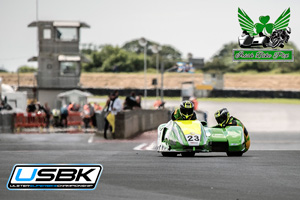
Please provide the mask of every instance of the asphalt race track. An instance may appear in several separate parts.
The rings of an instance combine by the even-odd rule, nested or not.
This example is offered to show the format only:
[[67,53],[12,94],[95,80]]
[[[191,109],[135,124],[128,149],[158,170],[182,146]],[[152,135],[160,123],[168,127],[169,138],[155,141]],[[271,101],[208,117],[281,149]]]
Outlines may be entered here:
[[[163,157],[155,151],[156,131],[150,131],[132,140],[105,140],[101,137],[90,134],[0,134],[0,200],[27,199],[33,200],[72,199],[82,199],[86,200],[93,199],[150,199],[235,199],[279,199],[299,199],[300,191],[300,136],[299,132],[281,133],[273,133],[255,132],[251,133],[251,149],[242,157],[227,157],[225,153],[203,153],[191,158],[181,157]],[[12,168],[15,164],[24,164],[27,163],[97,163],[102,164],[104,169],[97,188],[92,191],[9,191],[6,187]]]

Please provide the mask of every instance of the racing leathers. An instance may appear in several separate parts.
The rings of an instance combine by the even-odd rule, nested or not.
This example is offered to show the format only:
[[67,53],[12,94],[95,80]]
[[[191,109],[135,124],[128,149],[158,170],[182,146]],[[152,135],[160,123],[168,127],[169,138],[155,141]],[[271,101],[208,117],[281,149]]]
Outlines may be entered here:
[[175,109],[172,114],[171,118],[173,121],[176,120],[196,120],[197,118],[196,114],[194,111],[192,115],[187,118],[183,115],[181,113],[180,109]]
[[221,125],[217,125],[212,128],[225,128],[223,127],[229,126],[239,126],[243,128],[245,144],[245,150],[244,152],[248,151],[248,150],[250,147],[250,138],[248,132],[246,128],[240,120],[232,116],[231,115],[227,123],[222,127]]

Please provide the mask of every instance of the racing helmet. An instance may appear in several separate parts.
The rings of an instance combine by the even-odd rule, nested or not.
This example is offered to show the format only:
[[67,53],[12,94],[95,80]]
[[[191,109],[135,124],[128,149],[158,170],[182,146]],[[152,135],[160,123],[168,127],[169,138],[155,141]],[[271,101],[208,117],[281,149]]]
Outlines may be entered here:
[[181,115],[182,115],[184,119],[186,119],[191,116],[193,115],[194,108],[194,104],[190,101],[183,101],[182,103],[181,101],[180,108]]
[[218,110],[215,114],[215,118],[217,122],[221,127],[225,127],[225,126],[229,120],[230,116],[230,114],[226,108],[222,108],[224,109]]

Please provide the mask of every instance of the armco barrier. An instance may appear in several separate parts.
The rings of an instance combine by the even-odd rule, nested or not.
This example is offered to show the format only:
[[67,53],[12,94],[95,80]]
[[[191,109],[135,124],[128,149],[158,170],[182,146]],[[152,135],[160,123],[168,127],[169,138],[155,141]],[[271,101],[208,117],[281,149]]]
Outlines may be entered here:
[[129,111],[125,111],[119,112],[116,116],[115,122],[116,127],[115,132],[115,137],[119,139],[132,138],[140,133],[144,132],[144,131],[156,129],[160,124],[168,122],[169,118],[169,111],[167,110],[131,110]]

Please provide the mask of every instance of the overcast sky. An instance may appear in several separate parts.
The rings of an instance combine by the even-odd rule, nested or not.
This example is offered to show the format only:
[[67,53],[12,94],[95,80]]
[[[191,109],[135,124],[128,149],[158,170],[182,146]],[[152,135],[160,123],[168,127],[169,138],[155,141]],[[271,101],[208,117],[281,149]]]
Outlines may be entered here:
[[[246,11],[254,23],[259,22],[258,18],[262,15],[269,15],[272,24],[286,8],[291,7],[291,18],[289,26],[291,27],[292,31],[290,40],[300,47],[300,24],[300,1],[296,0],[253,0],[249,1],[235,0],[210,0],[206,1],[194,0],[38,0],[38,20],[73,20],[86,22],[92,27],[89,29],[81,29],[81,43],[85,43],[123,45],[125,42],[142,37],[163,44],[169,44],[176,48],[182,52],[183,57],[187,57],[187,53],[191,52],[196,57],[203,57],[206,61],[210,58],[226,43],[232,41],[237,42],[237,38],[241,33],[241,29],[238,22],[237,11],[239,7]],[[0,66],[10,71],[15,71],[20,66],[25,64],[35,66],[35,63],[27,63],[27,59],[37,55],[37,36],[36,28],[28,28],[27,25],[31,22],[36,20],[36,0],[0,0]]]

